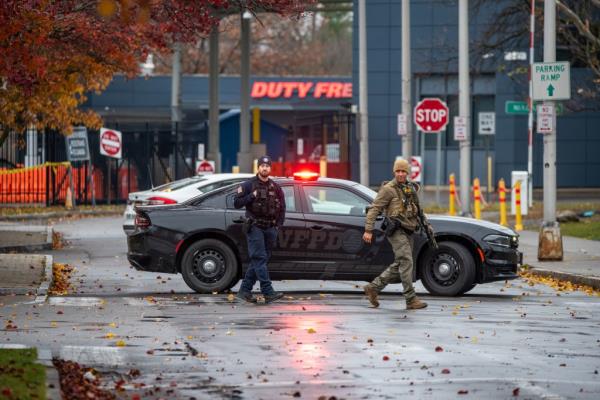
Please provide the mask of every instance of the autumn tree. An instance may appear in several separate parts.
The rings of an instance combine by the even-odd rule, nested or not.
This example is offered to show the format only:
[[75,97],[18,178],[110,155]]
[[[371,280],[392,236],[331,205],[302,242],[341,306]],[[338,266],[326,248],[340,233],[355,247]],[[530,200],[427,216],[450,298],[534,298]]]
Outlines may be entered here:
[[[270,14],[259,14],[251,26],[251,72],[257,75],[350,75],[352,71],[352,14],[348,12],[333,12],[319,13],[311,13],[310,18],[289,20]],[[232,15],[222,20],[219,26],[220,38],[220,74],[240,74],[240,42],[239,15]],[[182,58],[182,72],[192,74],[208,74],[209,52],[208,38],[202,38],[196,42],[185,45]],[[172,61],[169,54],[156,54],[156,73],[170,73]]]
[[[569,59],[574,66],[589,68],[600,78],[600,0],[556,0],[557,14],[557,51]],[[476,43],[479,56],[495,52],[511,51],[518,50],[525,51],[529,45],[529,39],[531,0],[507,0],[495,6],[497,10],[492,19],[493,23],[481,38],[477,38]],[[543,39],[544,0],[536,0],[535,4],[536,38],[536,43],[541,44]],[[476,0],[475,7],[479,9],[483,9],[490,5],[488,0]]]
[[240,12],[242,5],[252,12],[268,12],[284,15],[298,15],[310,0],[175,0],[165,1],[145,0],[1,0],[0,5],[0,115],[0,147],[10,131],[23,132],[29,127],[54,129],[66,133],[71,131],[73,125],[80,124],[97,128],[102,124],[99,116],[91,111],[82,111],[78,107],[86,98],[86,93],[104,90],[115,73],[122,73],[132,77],[138,73],[139,63],[151,51],[166,51],[174,41],[186,43],[196,42],[200,36],[207,34],[220,18],[230,12]]

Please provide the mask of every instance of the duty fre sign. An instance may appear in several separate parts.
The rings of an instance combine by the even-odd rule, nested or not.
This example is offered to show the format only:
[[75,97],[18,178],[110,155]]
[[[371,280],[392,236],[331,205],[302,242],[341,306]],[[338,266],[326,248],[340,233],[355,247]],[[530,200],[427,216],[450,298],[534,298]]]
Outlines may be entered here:
[[537,106],[537,132],[541,134],[550,134],[554,132],[556,128],[556,112],[554,104],[542,104]]

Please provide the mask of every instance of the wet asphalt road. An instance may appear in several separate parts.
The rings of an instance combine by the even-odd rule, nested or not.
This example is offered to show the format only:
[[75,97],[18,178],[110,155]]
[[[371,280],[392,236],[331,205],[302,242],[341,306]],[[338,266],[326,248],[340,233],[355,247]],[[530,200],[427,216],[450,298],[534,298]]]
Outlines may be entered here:
[[[394,399],[407,395],[417,398],[513,398],[515,393],[520,398],[600,398],[600,297],[592,297],[582,292],[560,292],[541,284],[530,286],[522,280],[481,285],[462,298],[429,297],[419,283],[416,289],[430,307],[422,311],[406,311],[397,285],[384,293],[380,309],[369,308],[357,282],[287,281],[274,284],[288,295],[283,301],[269,305],[248,305],[231,302],[226,295],[198,295],[190,292],[179,275],[140,273],[129,268],[125,257],[126,245],[119,218],[97,218],[58,223],[54,229],[64,234],[68,247],[53,252],[55,262],[66,262],[76,267],[73,294],[49,298],[46,304],[35,304],[33,297],[0,297],[1,343],[38,346],[44,355],[74,360],[103,372],[103,386],[112,389],[121,378],[125,381],[119,398],[129,398],[137,392],[144,398],[235,398],[254,399],[297,398]],[[7,320],[18,326],[16,330],[4,329]]]

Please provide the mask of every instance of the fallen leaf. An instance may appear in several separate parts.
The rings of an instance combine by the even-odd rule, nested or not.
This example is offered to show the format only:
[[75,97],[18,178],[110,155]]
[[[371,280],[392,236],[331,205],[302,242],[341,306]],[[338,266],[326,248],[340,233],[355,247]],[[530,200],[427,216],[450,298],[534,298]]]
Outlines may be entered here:
[[116,346],[120,347],[124,347],[126,346],[126,342],[124,340],[120,340],[116,342]]
[[444,351],[442,347],[441,346],[437,346],[435,349],[436,352],[442,352]]
[[316,333],[316,330],[312,328],[308,328],[310,329],[307,329],[307,331],[309,334],[313,334]]
[[444,374],[450,374],[450,370],[446,368],[444,369],[442,369],[441,373]]
[[513,392],[513,396],[519,396],[519,394],[520,388],[514,388],[512,394]]
[[457,393],[460,395],[464,395],[469,393],[469,391],[467,390],[461,389],[463,390],[459,390]]
[[383,361],[389,361],[390,358],[388,357],[390,356],[384,355],[383,357]]

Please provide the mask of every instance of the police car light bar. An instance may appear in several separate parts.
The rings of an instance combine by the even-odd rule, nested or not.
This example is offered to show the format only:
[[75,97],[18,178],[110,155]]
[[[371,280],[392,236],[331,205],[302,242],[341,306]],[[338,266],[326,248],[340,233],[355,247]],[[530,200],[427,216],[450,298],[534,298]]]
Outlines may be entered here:
[[319,175],[318,173],[309,171],[300,171],[302,172],[297,172],[293,174],[294,180],[312,181],[316,181],[318,179]]

